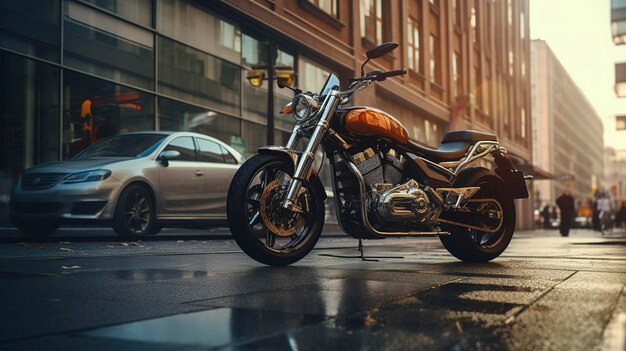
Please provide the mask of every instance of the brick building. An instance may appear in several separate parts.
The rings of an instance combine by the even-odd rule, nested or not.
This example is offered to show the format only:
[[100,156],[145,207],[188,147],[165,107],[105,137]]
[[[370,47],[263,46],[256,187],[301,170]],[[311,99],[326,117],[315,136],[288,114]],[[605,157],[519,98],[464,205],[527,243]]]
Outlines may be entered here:
[[[52,0],[44,2],[32,0],[4,0],[0,5],[0,61],[5,79],[0,88],[0,217],[6,216],[7,193],[21,171],[34,164],[68,158],[86,146],[79,132],[81,103],[88,99],[93,102],[94,115],[100,118],[99,138],[133,129],[190,130],[212,135],[249,154],[272,138],[277,145],[285,141],[293,121],[279,116],[268,118],[268,95],[273,90],[273,108],[276,113],[292,94],[278,88],[268,89],[267,82],[256,89],[246,79],[249,70],[267,67],[269,56],[278,73],[296,71],[296,85],[306,90],[318,90],[329,71],[338,74],[344,81],[358,73],[366,50],[383,41],[400,42],[400,48],[384,58],[368,63],[368,68],[408,68],[409,75],[391,79],[359,94],[354,103],[373,105],[389,112],[405,124],[412,138],[430,146],[437,146],[445,130],[468,128],[494,132],[519,163],[531,162],[530,89],[530,46],[528,22],[528,0],[252,0],[195,1],[191,0]],[[518,223],[523,227],[530,227],[530,201],[519,203]]]

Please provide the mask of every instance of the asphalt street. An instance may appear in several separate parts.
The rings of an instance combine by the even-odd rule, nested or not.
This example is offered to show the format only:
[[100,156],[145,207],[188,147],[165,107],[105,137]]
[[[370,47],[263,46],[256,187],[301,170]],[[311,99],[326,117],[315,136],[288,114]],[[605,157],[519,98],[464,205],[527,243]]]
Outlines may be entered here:
[[21,241],[16,235],[0,244],[0,350],[203,350],[207,349],[310,350],[626,350],[626,233],[615,231],[606,235],[586,230],[574,230],[569,238],[560,237],[556,231],[517,232],[508,250],[499,258],[487,264],[463,264],[447,253],[437,238],[393,239],[365,242],[365,255],[380,257],[378,262],[336,257],[355,255],[357,241],[347,237],[324,236],[310,255],[293,266],[281,268],[264,267],[244,255],[232,240],[200,233],[178,236],[174,230],[144,241],[126,242],[101,234],[98,240],[85,240],[82,234],[69,232],[44,243]]

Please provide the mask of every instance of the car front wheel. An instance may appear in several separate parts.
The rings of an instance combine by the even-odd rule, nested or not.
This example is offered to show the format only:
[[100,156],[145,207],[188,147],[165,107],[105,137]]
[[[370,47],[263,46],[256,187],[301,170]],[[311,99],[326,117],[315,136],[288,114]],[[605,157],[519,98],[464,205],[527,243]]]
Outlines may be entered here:
[[139,238],[152,232],[155,224],[154,205],[149,192],[143,186],[136,184],[132,184],[125,189],[120,196],[116,208],[113,223],[113,229],[119,236],[129,238]]

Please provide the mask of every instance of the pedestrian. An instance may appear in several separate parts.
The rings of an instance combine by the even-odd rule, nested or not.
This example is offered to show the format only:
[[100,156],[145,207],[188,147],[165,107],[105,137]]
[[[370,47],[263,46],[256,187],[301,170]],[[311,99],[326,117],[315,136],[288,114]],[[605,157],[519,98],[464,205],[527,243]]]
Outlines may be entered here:
[[616,216],[616,227],[619,227],[626,226],[626,201],[622,201],[620,209],[617,211]]
[[565,191],[563,194],[556,199],[556,203],[559,207],[561,213],[560,228],[560,234],[565,237],[569,236],[570,228],[575,215],[575,208],[574,199],[569,193],[569,191]]
[[610,201],[608,197],[605,193],[601,193],[599,199],[598,197],[597,206],[598,214],[600,231],[604,236],[604,230],[609,228],[609,224],[611,210],[611,206]]
[[545,229],[549,229],[550,227],[550,220],[551,216],[550,207],[549,205],[545,205],[542,211],[541,210],[541,214],[543,221],[543,228]]

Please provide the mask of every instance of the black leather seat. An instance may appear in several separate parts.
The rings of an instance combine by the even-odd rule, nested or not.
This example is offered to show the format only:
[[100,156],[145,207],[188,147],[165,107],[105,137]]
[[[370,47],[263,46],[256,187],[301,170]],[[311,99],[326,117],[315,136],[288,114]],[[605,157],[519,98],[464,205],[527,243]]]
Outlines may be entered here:
[[470,143],[464,142],[460,142],[442,143],[438,149],[432,149],[418,144],[411,140],[410,139],[406,146],[407,150],[412,153],[426,158],[434,162],[455,161],[464,156],[469,149]]
[[406,146],[406,150],[419,156],[425,157],[434,162],[456,161],[463,157],[467,152],[471,145],[479,141],[497,141],[497,137],[493,134],[470,130],[459,130],[457,131],[451,131],[446,133],[443,138],[440,147],[437,149],[432,149],[418,144],[411,140],[410,139]]
[[458,130],[454,131],[450,131],[445,134],[442,140],[442,144],[447,143],[460,142],[464,142],[475,143],[479,141],[497,141],[497,136],[493,134],[489,133],[476,131],[472,130]]

